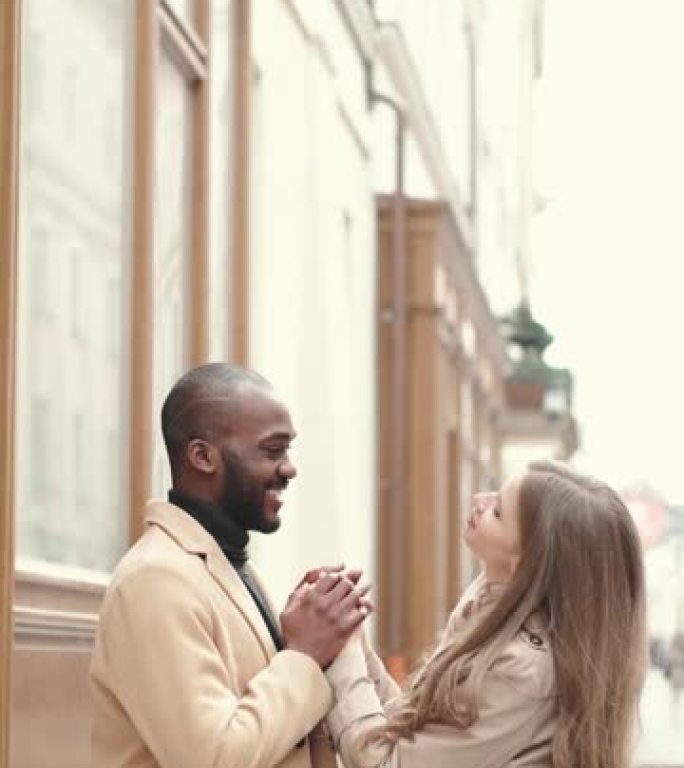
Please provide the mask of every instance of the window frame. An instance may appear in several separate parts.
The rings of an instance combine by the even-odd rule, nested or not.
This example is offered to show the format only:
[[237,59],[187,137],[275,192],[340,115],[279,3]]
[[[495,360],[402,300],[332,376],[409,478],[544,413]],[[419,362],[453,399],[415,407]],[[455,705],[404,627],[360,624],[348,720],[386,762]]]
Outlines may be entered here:
[[12,611],[14,586],[14,467],[15,359],[16,328],[17,206],[19,132],[19,87],[21,0],[6,0],[0,4],[0,165],[3,169],[0,179],[0,768],[9,766],[9,721],[11,708],[13,628]]

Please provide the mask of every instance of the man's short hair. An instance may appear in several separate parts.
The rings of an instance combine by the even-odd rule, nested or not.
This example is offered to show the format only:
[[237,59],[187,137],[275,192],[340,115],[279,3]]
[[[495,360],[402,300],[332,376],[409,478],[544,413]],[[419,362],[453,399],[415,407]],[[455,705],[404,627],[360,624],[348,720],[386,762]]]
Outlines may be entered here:
[[174,480],[184,449],[192,439],[200,438],[211,440],[215,435],[217,415],[220,407],[222,413],[226,413],[226,403],[236,402],[244,389],[250,387],[270,389],[271,385],[264,377],[254,371],[229,363],[219,362],[202,365],[188,371],[175,384],[165,399],[161,413],[161,427]]

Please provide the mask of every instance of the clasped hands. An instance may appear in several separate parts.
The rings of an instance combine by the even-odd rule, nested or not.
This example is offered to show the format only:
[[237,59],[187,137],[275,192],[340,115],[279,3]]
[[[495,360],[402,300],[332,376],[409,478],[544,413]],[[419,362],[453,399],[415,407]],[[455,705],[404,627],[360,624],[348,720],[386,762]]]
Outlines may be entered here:
[[371,584],[361,583],[362,570],[346,570],[343,565],[329,567],[320,567],[307,572],[290,596],[280,618],[285,648],[308,654],[324,669],[334,660],[354,632],[374,609],[373,603],[367,597]]

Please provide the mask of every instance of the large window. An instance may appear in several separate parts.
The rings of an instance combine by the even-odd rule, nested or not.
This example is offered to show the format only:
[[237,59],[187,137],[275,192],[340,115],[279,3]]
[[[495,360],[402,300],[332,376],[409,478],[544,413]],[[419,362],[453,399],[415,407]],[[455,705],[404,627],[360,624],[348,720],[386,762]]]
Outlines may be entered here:
[[20,558],[41,559],[100,570],[110,569],[127,545],[128,515],[120,481],[120,458],[127,435],[127,414],[122,408],[122,385],[127,364],[119,343],[123,278],[127,267],[123,197],[126,35],[131,0],[24,0],[20,177],[17,428],[17,553]]
[[[144,497],[165,494],[170,479],[158,420],[163,398],[179,375],[194,361],[225,358],[230,341],[230,247],[233,0],[23,0],[19,184],[16,494],[17,557],[27,562],[35,560],[102,571],[110,571],[140,527]],[[146,430],[148,419],[155,425],[152,440]]]

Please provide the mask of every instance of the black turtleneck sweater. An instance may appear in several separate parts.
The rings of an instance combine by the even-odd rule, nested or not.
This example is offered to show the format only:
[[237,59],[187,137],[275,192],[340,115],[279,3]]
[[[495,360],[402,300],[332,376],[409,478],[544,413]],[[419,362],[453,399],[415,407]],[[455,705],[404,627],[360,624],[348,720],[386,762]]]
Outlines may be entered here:
[[168,496],[169,502],[181,508],[201,525],[214,539],[241,579],[260,612],[277,650],[282,650],[284,646],[278,625],[259,586],[246,566],[248,559],[247,547],[249,540],[249,534],[219,509],[207,503],[174,490],[170,490]]

